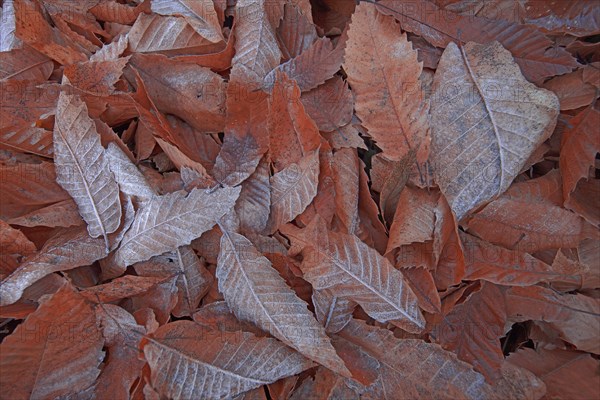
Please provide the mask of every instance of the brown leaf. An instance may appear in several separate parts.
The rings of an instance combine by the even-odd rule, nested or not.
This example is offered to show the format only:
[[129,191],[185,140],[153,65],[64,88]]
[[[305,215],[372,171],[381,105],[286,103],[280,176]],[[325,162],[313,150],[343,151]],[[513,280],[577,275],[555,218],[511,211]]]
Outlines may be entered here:
[[297,56],[278,66],[267,74],[264,79],[263,88],[268,91],[273,87],[279,73],[283,72],[298,84],[300,91],[304,92],[313,89],[322,84],[329,79],[340,69],[343,59],[345,40],[341,39],[335,47],[329,38],[317,38],[310,46]]
[[300,91],[298,85],[286,75],[282,73],[278,73],[269,103],[270,114],[268,123],[269,135],[269,148],[272,160],[277,170],[280,171],[294,163],[298,163],[303,158],[319,147],[320,141],[319,131],[314,122],[306,112],[300,98]]
[[263,232],[267,225],[270,213],[271,192],[269,170],[269,165],[265,158],[262,158],[255,170],[242,184],[242,188],[237,202],[235,206],[235,211],[240,220],[240,228],[241,232],[254,232],[256,233]]
[[284,224],[292,220],[297,216],[302,213],[311,202],[317,193],[317,187],[319,172],[319,150],[314,150],[303,158],[296,164],[292,164],[274,175],[270,178],[271,192],[271,211],[267,225],[269,233],[272,233]]
[[94,311],[90,305],[67,284],[44,302],[9,336],[0,345],[2,356],[0,363],[0,377],[4,395],[16,398],[52,398],[69,395],[74,396],[94,383],[100,372],[99,367],[104,354],[102,350],[104,341],[97,325]]
[[128,397],[134,382],[139,376],[139,370],[143,367],[144,361],[138,358],[138,344],[146,332],[145,328],[137,323],[133,316],[123,309],[115,305],[109,304],[103,304],[96,308],[96,315],[100,322],[106,346],[109,354],[106,364],[93,388],[94,396],[102,398],[123,398]]
[[82,227],[60,231],[48,241],[40,251],[28,259],[0,283],[0,304],[5,305],[14,303],[20,298],[24,290],[37,281],[54,272],[68,270],[91,264],[107,255],[107,249],[103,239],[90,237]]
[[508,361],[513,364],[529,370],[543,380],[547,388],[546,397],[558,400],[589,399],[597,397],[600,393],[600,377],[597,372],[598,362],[588,354],[573,351],[537,349],[522,348],[508,357]]
[[196,255],[190,246],[181,246],[175,250],[166,254],[154,257],[147,262],[135,264],[134,268],[139,275],[150,277],[157,277],[166,278],[175,276],[178,290],[178,300],[176,305],[172,312],[176,317],[190,316],[196,311],[201,299],[208,291],[213,279],[209,272],[207,271],[205,263]]
[[563,195],[566,203],[569,201],[570,195],[575,189],[579,181],[583,178],[588,178],[590,167],[594,165],[596,153],[600,151],[600,135],[597,128],[600,123],[600,112],[591,105],[574,117],[570,122],[572,128],[565,132],[561,141],[560,168],[563,179]]
[[[414,398],[423,397],[441,399],[490,399],[495,398],[493,390],[485,381],[483,376],[472,370],[470,365],[461,361],[452,353],[444,350],[438,345],[415,339],[407,339],[401,340],[395,337],[391,331],[370,326],[361,321],[353,319],[339,334],[340,339],[336,338],[334,342],[337,348],[339,342],[349,342],[354,348],[354,352],[359,351],[378,362],[377,379],[374,383],[363,389],[361,399],[395,399],[400,392],[403,397]],[[354,368],[361,368],[360,364],[353,364]],[[343,358],[346,352],[340,352]]]
[[215,44],[204,38],[197,33],[192,26],[188,24],[184,18],[140,13],[131,29],[128,33],[129,44],[132,51],[139,53],[148,53],[159,52],[171,55],[188,54],[191,50],[200,48],[214,51],[222,49],[222,44]]
[[551,289],[547,289],[539,286],[529,287],[512,287],[506,291],[506,297],[507,313],[510,319],[518,322],[526,320],[541,320],[547,322],[560,333],[560,337],[564,340],[575,345],[578,349],[600,355],[600,345],[597,339],[597,333],[600,328],[600,300],[588,297],[581,294],[562,294]]
[[493,284],[484,283],[480,290],[470,295],[465,302],[455,307],[434,330],[432,334],[443,347],[456,353],[458,358],[473,365],[477,371],[483,374],[489,382],[493,383],[500,378],[500,372],[503,356],[499,338],[503,335],[507,314],[501,290]]
[[4,221],[0,220],[0,246],[2,254],[14,254],[27,255],[36,252],[36,246],[27,238],[23,232],[12,227]]
[[315,310],[315,314],[318,320],[325,328],[328,333],[336,333],[343,329],[348,324],[352,318],[352,314],[357,304],[354,302],[345,298],[335,296],[332,291],[325,289],[323,290],[315,290],[312,295],[312,300]]
[[421,189],[406,186],[402,191],[398,200],[398,203],[390,229],[390,238],[386,252],[387,253],[400,246],[416,242],[424,242],[433,239],[435,215],[434,210],[437,205],[437,197],[439,193],[434,193]]
[[600,33],[600,23],[592,3],[583,1],[581,2],[570,2],[562,4],[556,4],[544,5],[533,2],[525,8],[526,12],[524,22],[528,24],[539,26],[544,31],[548,31],[554,33],[566,33],[570,35],[583,36],[593,35]]
[[347,124],[351,121],[352,117],[354,102],[352,94],[347,85],[340,77],[336,76],[327,80],[324,84],[320,85],[313,89],[302,94],[301,98],[305,111],[314,121],[320,131],[333,131]]
[[[50,76],[54,68],[52,61],[47,57],[31,48],[25,48],[23,49],[14,49],[4,55],[0,62],[0,80],[4,81],[7,80],[27,80],[40,83],[45,82]],[[7,2],[6,4],[13,2]]]
[[212,42],[218,42],[223,40],[220,26],[213,2],[209,0],[156,0],[151,2],[151,10],[156,13],[162,15],[167,15],[182,16],[191,27],[201,36]]
[[584,69],[580,68],[574,72],[556,77],[545,83],[543,87],[554,92],[560,100],[560,110],[571,110],[590,105],[596,99],[596,87],[591,84],[584,82],[583,77]]
[[542,282],[559,282],[576,286],[584,280],[583,275],[574,271],[561,271],[535,258],[527,253],[505,249],[491,244],[470,235],[461,232],[460,237],[465,249],[466,271],[463,280],[475,280],[482,279],[497,284],[515,286],[528,286]]
[[352,18],[344,64],[344,68],[356,99],[356,113],[378,145],[389,159],[398,161],[411,152],[416,155],[419,163],[425,162],[428,158],[430,137],[428,113],[429,104],[424,97],[419,79],[423,67],[417,60],[417,53],[412,47],[392,17],[382,15],[371,4],[360,4]]
[[15,35],[19,39],[41,53],[63,65],[67,65],[82,61],[86,61],[88,55],[85,50],[68,38],[59,30],[54,27],[46,20],[38,3],[31,0],[22,0],[15,3],[16,26]]
[[283,19],[281,20],[277,29],[277,37],[284,59],[287,60],[296,57],[309,48],[318,37],[315,25],[311,22],[311,13],[303,13],[300,7],[291,3],[286,3],[284,7],[284,12]]
[[358,155],[354,149],[345,148],[338,151],[333,155],[333,162],[332,167],[335,192],[336,216],[339,221],[339,230],[344,233],[351,234],[356,234],[359,230],[359,212],[358,208],[360,185],[360,161]]
[[[522,192],[514,195],[502,196],[489,204],[468,221],[468,231],[485,240],[509,249],[515,249],[531,253],[540,250],[562,247],[566,248],[575,247],[584,238],[597,236],[597,232],[584,219],[565,209],[554,205],[547,201],[541,201],[530,195],[526,189]],[[526,185],[537,185],[532,181],[528,181]]]
[[223,130],[225,122],[225,84],[222,78],[208,69],[192,64],[174,61],[160,55],[147,55],[135,54],[131,59],[131,63],[139,72],[145,84],[149,96],[160,111],[178,116],[200,132],[218,132]]
[[126,275],[115,279],[108,283],[90,287],[79,293],[91,302],[104,303],[108,303],[139,295],[146,292],[158,284],[163,282],[164,278],[149,277],[130,275]]
[[502,46],[511,52],[526,78],[530,81],[537,82],[551,76],[563,74],[569,72],[579,64],[562,48],[548,49],[553,45],[552,41],[545,36],[534,27],[486,18],[467,16],[460,16],[448,11],[441,10],[434,4],[428,1],[416,4],[412,10],[405,10],[402,6],[403,2],[395,0],[383,0],[378,2],[377,9],[381,12],[396,17],[401,23],[402,29],[422,36],[436,47],[446,47],[453,41],[466,43],[472,41],[484,44],[494,41],[500,42]]
[[268,11],[272,8],[278,8],[263,0],[242,0],[237,2],[235,15],[236,29],[235,55],[232,61],[231,81],[243,82],[251,90],[260,88],[266,75],[279,64],[281,56],[274,29],[269,19]]

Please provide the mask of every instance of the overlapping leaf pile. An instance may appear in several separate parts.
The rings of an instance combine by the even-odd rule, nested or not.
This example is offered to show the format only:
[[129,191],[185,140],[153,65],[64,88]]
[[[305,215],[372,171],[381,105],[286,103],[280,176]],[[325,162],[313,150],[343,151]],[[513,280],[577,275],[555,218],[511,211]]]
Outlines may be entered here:
[[600,397],[600,216],[598,160],[600,149],[600,42],[599,6],[592,1],[464,1],[460,0],[355,2],[343,0],[4,0],[0,24],[1,146],[1,195],[0,372],[1,394],[7,398],[198,399],[588,399]]

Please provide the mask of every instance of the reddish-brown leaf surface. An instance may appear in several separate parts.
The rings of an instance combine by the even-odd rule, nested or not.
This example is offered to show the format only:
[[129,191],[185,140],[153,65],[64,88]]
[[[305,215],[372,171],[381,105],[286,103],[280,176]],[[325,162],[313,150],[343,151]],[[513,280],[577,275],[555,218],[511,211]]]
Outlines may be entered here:
[[600,128],[598,99],[600,95],[600,6],[593,1],[461,0],[3,0],[0,8],[0,397],[10,399],[220,399],[251,400],[360,399],[587,400],[600,398]]

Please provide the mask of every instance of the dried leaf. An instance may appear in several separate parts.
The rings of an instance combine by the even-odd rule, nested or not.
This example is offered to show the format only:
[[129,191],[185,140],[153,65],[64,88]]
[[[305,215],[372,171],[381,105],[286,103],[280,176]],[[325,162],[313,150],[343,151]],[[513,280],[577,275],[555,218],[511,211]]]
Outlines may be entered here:
[[430,135],[428,113],[428,103],[424,97],[419,79],[423,67],[417,60],[417,53],[412,47],[392,17],[382,15],[371,4],[360,4],[352,17],[344,65],[352,89],[355,93],[357,114],[377,144],[390,160],[400,160],[411,152],[416,155],[419,163],[425,162],[428,158]]
[[151,10],[156,13],[162,15],[166,15],[183,16],[187,23],[192,26],[198,34],[212,42],[218,42],[223,40],[223,37],[217,15],[212,1],[208,0],[196,1],[198,0],[153,0],[151,4]]
[[456,306],[434,330],[432,334],[443,347],[456,353],[458,358],[473,365],[477,371],[483,374],[491,384],[500,378],[500,370],[502,365],[503,355],[499,340],[503,333],[507,315],[501,290],[492,284],[484,283],[480,290],[470,295],[465,302]]
[[[337,76],[334,76],[323,84],[301,95],[301,100],[306,112],[314,121],[320,131],[333,131],[347,124],[351,121],[352,117],[354,102],[351,91],[349,89],[347,83]],[[327,104],[327,108],[323,107]]]
[[78,211],[76,203],[70,198],[67,199],[15,218],[12,218],[7,222],[13,225],[17,225],[27,227],[43,226],[52,227],[67,227],[81,225],[85,223],[82,219]]
[[236,3],[236,30],[237,34],[235,45],[235,55],[232,61],[231,79],[241,81],[251,90],[261,87],[265,76],[278,65],[281,55],[275,35],[274,29],[269,20],[267,9],[271,6],[264,0],[241,0]]
[[600,377],[597,373],[598,361],[594,359],[588,354],[579,352],[560,350],[552,350],[523,348],[508,357],[508,361],[513,364],[527,369],[535,374],[543,380],[547,388],[546,397],[559,400],[586,399],[597,397],[600,393]]
[[[457,359],[453,353],[443,350],[440,346],[415,339],[407,339],[401,340],[395,337],[391,331],[370,326],[360,321],[353,319],[339,334],[340,339],[335,339],[334,344],[347,342],[357,351],[361,352],[380,363],[377,380],[363,391],[361,398],[368,399],[395,399],[400,392],[403,397],[416,398],[423,397],[441,399],[490,399],[495,398],[493,390],[485,381],[482,375],[472,370],[470,365]],[[362,366],[354,364],[356,369]],[[340,354],[345,357],[345,351]]]
[[340,68],[343,57],[345,44],[341,39],[334,48],[330,38],[317,38],[310,46],[297,56],[286,62],[278,66],[267,74],[264,79],[263,88],[267,90],[271,89],[277,79],[276,75],[282,72],[297,82],[300,91],[304,92],[313,89],[322,84],[336,73]]
[[223,188],[210,191],[199,189],[194,189],[188,194],[182,191],[160,196],[155,196],[143,204],[137,212],[131,228],[127,231],[115,256],[118,263],[125,266],[149,259],[153,256],[162,254],[180,246],[189,244],[194,239],[213,227],[219,219],[233,207],[241,188]]
[[301,353],[340,374],[349,376],[348,371],[333,349],[323,327],[319,324],[308,310],[306,303],[299,299],[272,267],[270,262],[256,250],[249,240],[243,236],[234,232],[223,232],[216,275],[219,282],[219,289],[223,294],[230,308],[240,320],[253,323]]
[[190,246],[181,246],[175,250],[160,256],[155,257],[144,263],[139,263],[134,266],[137,273],[143,276],[152,276],[164,278],[174,276],[176,277],[176,285],[178,289],[178,301],[172,312],[176,317],[190,316],[196,311],[201,299],[208,291],[213,279],[203,263]]
[[561,173],[563,178],[563,195],[566,203],[569,200],[571,192],[575,190],[578,182],[583,178],[588,178],[590,168],[594,163],[596,153],[600,151],[600,135],[597,128],[600,123],[600,112],[592,106],[590,106],[573,118],[570,123],[573,127],[565,132],[561,143],[560,164]]
[[268,121],[269,137],[269,148],[272,160],[277,170],[280,171],[284,168],[296,163],[319,147],[320,139],[318,128],[306,112],[300,100],[300,91],[298,85],[284,74],[278,74],[275,83],[269,103],[270,116]]
[[575,345],[578,349],[600,355],[600,345],[597,339],[597,334],[600,328],[600,300],[588,297],[581,294],[562,294],[551,289],[547,289],[539,286],[530,287],[512,287],[506,291],[507,314],[514,321],[535,320],[541,320],[547,322],[560,333],[562,339]]
[[436,180],[459,221],[472,210],[504,192],[519,172],[529,156],[553,131],[558,113],[558,99],[550,92],[538,88],[526,81],[513,61],[511,54],[497,42],[484,45],[468,42],[462,49],[451,43],[444,52],[434,79],[431,109],[432,117],[432,157]]
[[337,297],[328,289],[322,290],[315,290],[312,296],[312,300],[315,310],[315,314],[320,323],[323,325],[328,333],[336,333],[343,329],[348,324],[352,318],[352,314],[356,306],[356,303],[344,298]]
[[218,132],[223,130],[225,111],[225,83],[219,75],[206,68],[193,64],[178,62],[159,55],[143,55],[137,54],[131,57],[131,64],[138,70],[147,90],[149,97],[160,111],[178,116],[200,132]]
[[105,343],[109,353],[108,361],[93,388],[95,397],[122,398],[128,397],[134,382],[139,376],[138,372],[143,366],[144,362],[138,358],[138,344],[146,332],[145,328],[137,323],[133,316],[123,309],[115,305],[109,304],[104,304],[96,308],[96,314],[102,327]]
[[28,316],[24,323],[2,342],[0,349],[2,356],[0,363],[0,376],[4,395],[14,398],[53,398],[70,395],[75,396],[93,383],[100,373],[99,367],[103,356],[102,348],[104,341],[96,324],[95,313],[91,306],[69,286],[65,286],[49,298],[43,302],[37,310]]
[[[0,80],[28,80],[43,83],[49,78],[53,70],[53,64],[51,60],[42,54],[30,48],[9,50],[0,61]],[[6,1],[3,6],[13,3],[12,1]]]
[[303,158],[296,164],[292,164],[274,175],[270,178],[271,192],[271,210],[267,230],[271,233],[278,229],[280,226],[292,220],[297,216],[302,213],[311,202],[317,193],[317,188],[319,169],[318,149]]
[[80,213],[87,224],[89,234],[93,237],[103,236],[108,249],[108,234],[116,231],[121,222],[121,205],[119,197],[119,188],[111,172],[92,119],[87,114],[87,107],[79,97],[61,93],[57,107],[56,125],[54,132],[54,143],[55,159],[57,170],[57,181],[73,198],[77,204]]
[[542,282],[559,282],[576,285],[583,280],[583,276],[574,273],[569,273],[558,270],[526,253],[517,251],[509,250],[491,244],[470,235],[460,232],[460,238],[465,249],[466,271],[463,279],[474,281],[480,279],[503,285],[520,286],[528,286]]
[[293,252],[297,253],[301,250],[304,256],[301,266],[304,278],[312,284],[314,289],[319,290],[329,289],[335,296],[355,301],[372,317],[381,322],[390,322],[410,332],[419,332],[423,329],[425,322],[418,307],[416,297],[405,282],[401,272],[393,268],[391,264],[377,252],[360,241],[357,237],[328,231],[321,218],[317,217],[303,230],[299,231],[290,227],[282,227],[282,232],[291,239]]
[[[230,398],[244,392],[287,376],[294,375],[310,367],[311,363],[299,354],[274,339],[256,337],[250,333],[237,332],[233,333],[203,330],[195,323],[188,321],[177,321],[161,327],[151,336],[146,338],[142,344],[144,355],[150,366],[152,384],[161,395],[172,398],[198,398],[215,399]],[[166,360],[176,360],[175,364]]]
[[102,239],[90,237],[84,228],[72,228],[60,232],[49,240],[39,252],[28,259],[0,283],[0,305],[7,305],[16,302],[21,296],[26,288],[46,276],[54,272],[69,270],[82,266],[91,264],[107,255],[107,249]]
[[495,41],[501,42],[502,46],[511,52],[526,78],[530,81],[537,82],[551,76],[563,74],[569,72],[578,65],[575,59],[563,49],[559,47],[552,49],[553,42],[534,27],[480,17],[468,16],[460,16],[448,11],[441,10],[434,4],[428,1],[416,4],[409,15],[402,8],[403,1],[393,0],[379,0],[377,8],[381,13],[392,15],[400,21],[402,29],[422,36],[436,47],[446,47],[454,41],[466,43],[471,41],[483,44]]

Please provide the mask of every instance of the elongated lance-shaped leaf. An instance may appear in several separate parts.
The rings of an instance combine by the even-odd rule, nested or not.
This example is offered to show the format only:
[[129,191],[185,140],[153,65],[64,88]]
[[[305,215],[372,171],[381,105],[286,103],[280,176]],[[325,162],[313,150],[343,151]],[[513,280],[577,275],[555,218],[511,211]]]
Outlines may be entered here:
[[324,330],[307,308],[307,304],[299,298],[272,266],[269,260],[260,254],[248,239],[238,233],[224,231],[222,238],[216,273],[219,285],[219,290],[223,295],[229,307],[241,321],[250,321],[301,353],[340,374],[349,376],[349,372],[333,348]]
[[372,317],[381,322],[390,322],[410,332],[419,332],[425,327],[425,321],[418,307],[418,300],[406,282],[401,272],[393,268],[391,264],[375,250],[368,246],[355,236],[328,231],[324,221],[317,215],[304,230],[300,231],[288,225],[281,229],[282,233],[289,237],[292,243],[291,253],[302,251],[304,258],[300,267],[304,273],[303,278],[311,283],[316,290],[329,289],[333,295],[355,301]]
[[248,332],[223,332],[207,330],[192,321],[177,321],[161,327],[150,337],[145,338],[141,345],[151,370],[151,381],[154,388],[164,397],[176,399],[230,399],[239,394],[258,387],[301,372],[313,365],[310,361],[275,339],[263,337],[259,338]]
[[355,95],[356,101],[355,107],[357,115],[387,157],[392,160],[399,161],[412,152],[417,155],[418,162],[423,163],[427,160],[430,137],[429,119],[427,114],[429,105],[421,88],[420,76],[423,65],[417,61],[417,51],[413,49],[405,34],[401,34],[400,27],[392,17],[381,15],[372,4],[359,4],[353,16],[348,33],[349,37],[345,56],[344,69],[348,75],[348,80]]
[[227,213],[234,205],[240,191],[238,186],[237,188],[224,188],[212,190],[194,189],[189,194],[184,191],[180,191],[162,196],[155,196],[143,204],[137,213],[132,225],[125,235],[115,257],[117,262],[121,265],[129,265],[172,250],[180,246],[189,244],[214,226],[217,220]]
[[77,204],[80,213],[88,225],[88,231],[91,237],[103,236],[108,249],[108,234],[117,230],[121,221],[121,205],[119,195],[119,188],[109,168],[108,161],[106,157],[93,121],[88,115],[86,106],[78,96],[61,93],[59,97],[54,132],[54,157],[58,182],[73,198]]
[[471,42],[460,48],[451,42],[443,53],[434,79],[431,108],[432,126],[432,141],[431,156],[436,180],[449,203],[458,220],[462,219],[467,213],[504,192],[523,167],[531,154],[552,132],[556,124],[559,105],[558,99],[552,92],[538,88],[525,80],[511,54],[498,41],[482,45]]
[[232,61],[233,65],[231,73],[231,81],[243,82],[251,90],[256,89],[262,86],[263,80],[268,73],[279,64],[281,53],[275,35],[274,29],[270,22],[267,7],[274,6],[274,4],[265,0],[239,0],[236,5],[236,28],[235,55]]
[[[281,231],[290,237],[294,246],[304,247],[304,261],[300,266],[304,274],[304,278],[312,284],[315,290],[329,290],[336,297],[358,303],[372,317],[381,322],[390,322],[410,332],[420,332],[424,326],[424,321],[418,307],[417,299],[401,272],[393,268],[390,262],[355,236],[346,234],[327,232],[321,220],[317,229],[313,220],[308,226],[306,231],[295,237],[286,230]],[[316,229],[321,233],[313,234],[312,229]],[[317,246],[311,247],[318,242]]]

